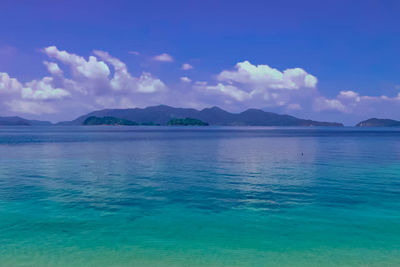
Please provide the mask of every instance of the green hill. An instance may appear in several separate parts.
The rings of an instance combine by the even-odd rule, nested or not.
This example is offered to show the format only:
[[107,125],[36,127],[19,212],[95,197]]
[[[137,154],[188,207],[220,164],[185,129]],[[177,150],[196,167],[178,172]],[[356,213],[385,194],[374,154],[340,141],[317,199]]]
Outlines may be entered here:
[[81,124],[86,125],[138,125],[138,123],[134,122],[129,120],[105,116],[107,117],[100,117],[92,116],[90,117],[89,117]]
[[208,126],[209,124],[200,120],[192,118],[185,118],[183,119],[172,119],[168,121],[167,125],[172,126]]

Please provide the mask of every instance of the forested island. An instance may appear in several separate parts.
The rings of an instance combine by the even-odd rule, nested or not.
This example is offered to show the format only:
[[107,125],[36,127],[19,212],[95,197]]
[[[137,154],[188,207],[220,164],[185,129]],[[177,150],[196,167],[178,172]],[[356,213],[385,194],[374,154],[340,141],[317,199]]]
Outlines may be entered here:
[[[143,108],[121,109],[106,109],[95,111],[79,117],[71,121],[60,122],[55,125],[82,125],[88,118],[93,116],[101,118],[106,117],[112,117],[127,120],[142,125],[146,125],[150,123],[163,126],[172,125],[202,125],[206,123],[212,126],[299,126],[303,127],[316,126],[329,126],[340,127],[344,124],[335,122],[325,122],[303,119],[284,114],[277,114],[272,112],[268,112],[258,109],[248,109],[239,113],[232,113],[217,107],[205,108],[201,110],[197,110],[192,108],[177,108],[164,105]],[[122,125],[118,123],[114,125]]]
[[168,121],[167,125],[170,126],[208,126],[209,124],[200,120],[192,118],[185,118],[183,119],[172,119]]
[[[151,126],[220,126],[298,126],[302,127],[317,126],[327,126],[342,127],[343,123],[316,121],[297,118],[293,116],[268,112],[258,109],[248,109],[240,113],[232,113],[216,107],[199,110],[188,108],[177,108],[163,105],[144,108],[122,109],[107,109],[95,111],[79,117],[71,121],[63,121],[54,124],[48,121],[31,120],[15,116],[13,117],[0,117],[0,126],[53,126],[104,125]],[[360,122],[355,125],[357,127],[400,127],[400,120],[372,118]]]
[[102,117],[90,116],[81,124],[84,125],[112,125],[116,126],[117,125],[136,126],[142,125],[147,126],[159,125],[152,122],[148,122],[138,123],[130,120],[113,117],[108,116]]
[[[54,123],[47,121],[31,120],[15,116],[13,117],[0,117],[0,126],[57,126],[100,125],[155,126],[159,125],[162,126],[205,126],[209,125],[214,126],[295,126],[303,127],[316,126],[327,126],[342,127],[343,123],[317,121],[297,118],[293,116],[268,112],[258,109],[248,109],[239,113],[232,113],[216,107],[207,108],[199,110],[188,108],[177,108],[163,105],[144,108],[122,109],[107,109],[95,111],[79,117],[71,121],[65,121]],[[372,118],[360,122],[355,125],[357,127],[400,127],[400,120]]]
[[358,127],[400,127],[400,121],[389,119],[384,119],[372,118],[361,122],[356,125]]

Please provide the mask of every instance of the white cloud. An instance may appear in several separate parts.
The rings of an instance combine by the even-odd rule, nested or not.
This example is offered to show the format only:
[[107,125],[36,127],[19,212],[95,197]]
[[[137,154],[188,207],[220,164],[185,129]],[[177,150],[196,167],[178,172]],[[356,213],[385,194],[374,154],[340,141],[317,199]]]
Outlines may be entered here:
[[267,65],[254,65],[247,61],[236,63],[235,70],[231,71],[227,70],[221,72],[217,77],[218,81],[229,82],[233,82],[251,85],[255,88],[264,90],[273,89],[278,89],[297,90],[303,87],[315,88],[317,83],[317,78],[300,68],[288,69],[282,72]]
[[305,102],[309,102],[309,99],[318,95],[316,88],[317,78],[300,68],[287,69],[282,72],[267,65],[254,65],[247,61],[236,63],[234,70],[225,70],[216,75],[217,85],[194,83],[198,88],[202,87],[204,92],[211,91],[232,100],[228,102],[234,105],[234,101],[248,107],[269,108],[277,107],[289,110],[302,110],[302,103],[307,106]]
[[348,100],[352,100],[356,102],[360,102],[361,99],[358,93],[353,91],[340,91],[339,95],[338,96],[339,99]]
[[174,60],[172,56],[166,53],[162,53],[162,54],[154,56],[153,59],[153,60],[163,62],[173,62]]
[[61,99],[70,96],[69,92],[63,89],[54,87],[53,84],[54,79],[51,77],[44,77],[43,79],[38,81],[36,80],[26,83],[22,90],[21,94],[23,99],[42,100],[57,99]]
[[21,100],[10,100],[12,101],[6,103],[6,106],[8,106],[10,111],[21,114],[31,114],[36,115],[49,114],[57,112],[57,111],[53,106],[49,105],[44,105],[44,104],[40,102],[36,102]]
[[315,98],[314,103],[314,110],[318,111],[331,110],[336,110],[342,112],[347,112],[347,110],[346,108],[339,100],[335,99],[328,99],[322,96],[320,97]]
[[[98,50],[94,50],[93,53],[94,54],[107,63],[111,64],[115,69],[116,71],[120,71],[127,72],[127,68],[125,63],[124,63],[120,60],[116,58],[111,56],[108,52]],[[108,69],[108,66],[107,67]]]
[[100,51],[96,50],[92,52],[101,59],[112,66],[114,69],[114,75],[109,82],[112,89],[117,91],[126,89],[134,83],[136,82],[135,80],[130,74],[127,69],[127,65],[118,59],[113,57],[108,53],[103,51]]
[[[147,72],[135,74],[130,73],[126,64],[121,60],[112,56],[108,52],[95,50],[91,56],[85,57],[50,46],[42,50],[52,60],[43,62],[49,74],[40,78],[25,82],[12,77],[8,73],[0,72],[0,112],[11,112],[23,114],[70,113],[71,110],[87,111],[104,108],[123,108],[152,105],[161,103],[173,105],[188,105],[196,107],[208,106],[211,104],[234,110],[249,108],[267,108],[273,111],[289,112],[291,114],[315,114],[321,112],[344,114],[345,118],[356,115],[363,116],[393,117],[393,110],[400,110],[400,94],[393,97],[385,96],[367,96],[352,90],[341,90],[335,97],[327,98],[320,93],[317,88],[318,79],[301,68],[291,68],[281,71],[266,65],[254,65],[247,61],[239,62],[231,69],[222,71],[216,75],[214,80],[192,81],[189,77],[183,76],[179,78],[181,82],[188,84],[179,86],[175,89],[168,89],[164,82]],[[170,63],[173,59],[169,54],[161,54],[154,59]],[[192,67],[186,62],[181,68],[187,70]],[[65,71],[66,66],[71,71]],[[193,90],[187,90],[190,85]],[[183,97],[177,97],[182,95],[185,86]]]
[[166,90],[166,86],[165,85],[162,81],[158,79],[154,79],[150,73],[145,72],[144,71],[140,77],[139,77],[137,85],[137,91],[143,93],[154,93],[154,92]]
[[56,46],[49,46],[43,50],[45,54],[49,56],[50,58],[54,58],[58,60],[64,64],[69,65],[73,73],[78,76],[82,76],[86,78],[93,79],[106,79],[110,75],[110,71],[107,65],[103,61],[99,61],[95,56],[89,56],[88,61],[83,57],[70,53],[63,51],[58,50]]
[[[23,83],[5,73],[0,73],[0,108],[5,109],[20,114],[39,114],[61,112],[72,108],[72,106],[88,110],[109,107],[116,107],[138,104],[153,102],[151,94],[167,92],[167,87],[163,82],[148,72],[144,72],[136,77],[130,74],[125,63],[103,51],[93,51],[93,56],[89,56],[87,60],[83,57],[66,51],[62,51],[53,46],[41,50],[47,55],[58,62],[43,61],[50,75]],[[71,72],[64,72],[61,68],[66,65],[70,68]],[[142,96],[151,95],[147,98]]]
[[132,55],[136,55],[137,56],[141,54],[137,51],[129,51],[128,53]]
[[291,68],[281,71],[266,65],[254,65],[247,61],[236,63],[234,70],[222,70],[216,77],[217,83],[207,82],[194,82],[194,88],[206,95],[214,94],[219,96],[208,100],[222,106],[227,105],[232,108],[239,106],[243,107],[266,108],[273,110],[283,112],[289,112],[293,114],[316,114],[316,112],[327,112],[332,113],[345,114],[346,118],[351,116],[360,117],[371,116],[392,117],[393,115],[388,110],[396,110],[400,108],[400,94],[393,97],[383,96],[364,96],[355,91],[349,90],[341,90],[335,98],[328,98],[324,96],[318,91],[317,86],[318,80],[314,75],[307,73],[303,68]]
[[191,79],[187,77],[180,77],[180,79],[182,82],[189,83],[191,82]]
[[288,104],[288,109],[291,110],[302,110],[302,108],[300,104],[294,103],[290,103],[292,104]]
[[60,68],[57,63],[45,61],[43,63],[45,64],[49,72],[50,73],[54,75],[62,75],[63,73],[61,69]]
[[204,86],[208,84],[206,81],[197,81],[196,80],[195,85]]
[[220,93],[224,95],[226,95],[236,100],[237,101],[243,101],[247,99],[251,98],[251,95],[244,91],[243,91],[236,87],[231,85],[223,85],[222,83],[218,83],[218,84],[214,86],[201,85],[197,88],[200,89],[207,90],[207,91]]
[[103,60],[109,64],[114,67],[114,75],[110,82],[112,89],[117,90],[122,90],[135,91],[143,93],[152,93],[165,90],[166,88],[165,84],[161,80],[154,78],[151,74],[147,72],[143,72],[139,78],[134,77],[128,72],[126,64],[121,61],[120,60],[109,55],[109,53],[102,51],[94,51],[93,53]]
[[389,97],[384,95],[380,96],[361,96],[358,92],[352,91],[340,91],[336,98],[328,99],[322,96],[319,97],[314,100],[314,110],[319,112],[322,111],[335,111],[347,114],[350,114],[358,116],[371,116],[392,117],[393,113],[393,110],[397,110],[400,106],[400,94],[393,97]]
[[16,78],[12,78],[7,74],[9,73],[0,72],[0,93],[3,94],[10,94],[15,93],[20,91],[22,87],[22,85]]
[[181,66],[182,70],[189,70],[195,68],[193,66],[188,63],[186,63],[182,64],[182,68]]
[[41,100],[61,99],[70,95],[66,90],[60,88],[56,88],[53,86],[54,80],[52,77],[45,77],[41,80],[33,80],[29,82],[23,84],[16,79],[11,77],[6,73],[0,73],[0,94],[13,94],[17,96],[22,99]]

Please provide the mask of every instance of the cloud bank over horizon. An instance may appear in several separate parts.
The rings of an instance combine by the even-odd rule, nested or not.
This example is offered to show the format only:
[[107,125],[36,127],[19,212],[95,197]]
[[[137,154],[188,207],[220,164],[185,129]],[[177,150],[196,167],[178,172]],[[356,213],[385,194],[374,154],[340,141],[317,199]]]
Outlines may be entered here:
[[[241,111],[248,108],[258,108],[301,116],[316,118],[329,115],[346,118],[390,117],[394,110],[400,108],[400,93],[394,96],[370,96],[361,94],[355,90],[338,90],[336,97],[325,97],[318,88],[318,78],[301,67],[279,70],[266,64],[255,65],[248,60],[241,61],[231,68],[222,70],[205,80],[197,78],[192,72],[194,68],[191,64],[179,61],[166,53],[151,57],[151,61],[167,62],[177,69],[178,76],[169,78],[167,82],[144,70],[135,75],[129,71],[126,63],[105,51],[95,50],[87,57],[59,49],[55,46],[49,46],[40,50],[47,58],[43,62],[48,74],[43,77],[24,82],[6,72],[0,72],[0,115],[27,115],[33,118],[72,119],[78,114],[104,108],[129,108],[163,104],[181,107],[203,108],[216,105],[231,111]],[[176,79],[175,83],[170,81]]]

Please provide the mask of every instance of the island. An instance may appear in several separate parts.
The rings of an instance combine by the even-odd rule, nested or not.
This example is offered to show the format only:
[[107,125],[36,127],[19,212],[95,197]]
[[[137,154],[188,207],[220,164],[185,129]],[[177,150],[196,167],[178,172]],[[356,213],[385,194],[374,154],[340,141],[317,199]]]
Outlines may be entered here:
[[90,116],[92,117],[88,117],[82,124],[83,125],[138,125],[138,123],[134,122],[129,120],[105,116],[107,117],[102,117]]
[[390,119],[384,119],[372,118],[361,122],[356,125],[356,127],[400,127],[400,121],[398,121]]
[[91,125],[103,125],[116,126],[120,125],[129,126],[158,126],[160,125],[152,122],[146,122],[138,123],[130,120],[119,118],[109,116],[99,117],[94,116],[90,116],[83,121],[82,125],[90,126]]
[[31,120],[26,119],[16,116],[12,117],[0,117],[0,126],[48,126],[52,125],[52,123],[47,121]]
[[[70,125],[82,125],[88,118],[93,116],[101,118],[110,117],[127,120],[142,125],[146,125],[150,124],[155,125],[167,126],[171,120],[177,119],[182,120],[189,119],[194,119],[208,124],[212,126],[296,126],[300,127],[321,126],[343,127],[343,123],[318,121],[299,118],[285,114],[278,114],[258,109],[248,109],[239,113],[232,113],[224,110],[218,107],[205,108],[201,110],[190,108],[179,108],[161,105],[142,108],[118,109],[106,109],[94,111],[79,117],[71,121],[65,121],[57,123],[57,125],[65,126]],[[172,123],[175,125],[190,125],[194,122],[177,121]],[[121,125],[118,123],[112,123],[112,125]],[[199,125],[197,121],[193,125]]]
[[[0,117],[0,126],[67,126],[90,125],[117,125],[140,126],[174,126],[178,125],[185,126],[268,126],[311,127],[318,126],[343,127],[343,123],[332,122],[316,121],[308,119],[303,119],[285,114],[280,114],[252,108],[238,113],[232,113],[224,110],[218,107],[212,107],[199,110],[191,108],[179,108],[161,105],[142,108],[116,109],[106,109],[94,111],[79,117],[71,121],[62,121],[54,124],[47,121],[30,120],[19,117]],[[384,126],[399,126],[396,121],[390,120],[384,120],[396,122],[395,125],[390,124]],[[362,126],[367,126],[368,123],[362,121]],[[375,125],[379,127],[384,125]]]
[[209,124],[198,119],[190,118],[186,118],[182,119],[176,118],[177,119],[172,119],[168,121],[167,125],[170,126],[208,126]]

